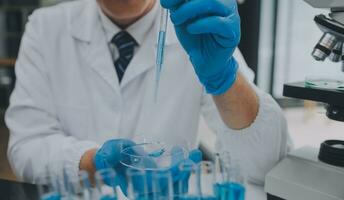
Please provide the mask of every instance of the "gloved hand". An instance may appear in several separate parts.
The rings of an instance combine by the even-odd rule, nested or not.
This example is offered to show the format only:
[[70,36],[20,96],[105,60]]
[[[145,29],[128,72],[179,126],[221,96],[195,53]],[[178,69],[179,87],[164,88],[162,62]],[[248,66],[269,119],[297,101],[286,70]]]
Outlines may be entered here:
[[200,81],[205,87],[208,93],[215,95],[220,95],[226,92],[235,82],[237,74],[238,65],[233,56],[234,51],[240,41],[240,17],[238,13],[236,0],[161,0],[161,5],[165,8],[170,10],[171,15],[171,19],[175,27],[176,34],[183,47],[189,56]]
[[99,149],[94,157],[93,161],[97,171],[99,170],[111,168],[115,170],[116,174],[116,178],[115,183],[110,184],[120,185],[119,186],[121,187],[122,191],[126,191],[127,186],[126,175],[126,167],[120,163],[121,153],[121,151],[125,148],[130,147],[135,145],[135,143],[129,140],[121,139],[115,139],[117,140],[112,140],[105,142],[101,148]]

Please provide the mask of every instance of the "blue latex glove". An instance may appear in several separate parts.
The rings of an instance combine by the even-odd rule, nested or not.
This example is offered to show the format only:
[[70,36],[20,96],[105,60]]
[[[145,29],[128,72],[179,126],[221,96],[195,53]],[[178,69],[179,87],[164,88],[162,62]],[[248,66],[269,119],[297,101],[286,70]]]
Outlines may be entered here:
[[181,44],[188,54],[200,81],[205,87],[208,93],[215,95],[220,95],[226,92],[235,82],[237,74],[238,65],[233,56],[234,51],[240,41],[241,34],[240,27],[240,17],[238,13],[236,0],[160,0],[163,7],[170,10],[171,15],[171,19],[175,27],[176,34]]
[[121,155],[121,151],[125,148],[130,147],[135,145],[135,143],[129,140],[121,139],[117,139],[115,140],[111,140],[104,143],[102,147],[97,151],[93,161],[94,161],[95,166],[97,171],[100,170],[105,169],[112,168],[115,170],[116,174],[116,178],[115,183],[110,183],[110,185],[118,185],[121,187],[122,191],[126,191],[127,186],[126,175],[126,167],[120,163]]

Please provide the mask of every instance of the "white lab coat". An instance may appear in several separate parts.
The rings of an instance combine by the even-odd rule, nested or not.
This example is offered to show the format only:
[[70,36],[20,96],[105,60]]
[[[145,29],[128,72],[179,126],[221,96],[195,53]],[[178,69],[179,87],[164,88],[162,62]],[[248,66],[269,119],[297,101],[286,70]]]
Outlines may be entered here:
[[[242,161],[247,160],[246,166],[250,166],[248,174],[254,180],[263,181],[265,174],[287,153],[287,130],[285,120],[280,109],[270,96],[255,88],[260,100],[260,110],[257,118],[252,126],[240,131],[229,130],[222,122],[210,96],[206,95],[194,72],[187,56],[180,45],[170,24],[167,39],[166,56],[159,89],[158,102],[154,103],[154,64],[157,27],[156,22],[130,64],[120,86],[118,80],[97,11],[96,0],[81,0],[35,11],[30,18],[22,41],[19,55],[16,65],[17,82],[6,115],[6,122],[10,130],[10,140],[8,150],[8,157],[13,168],[18,177],[32,183],[49,168],[53,173],[60,173],[62,165],[77,173],[81,156],[86,150],[97,147],[107,140],[117,138],[132,138],[136,135],[142,135],[146,138],[164,142],[176,143],[185,140],[195,145],[201,113],[214,131],[218,133],[218,146],[243,156]],[[235,53],[242,73],[252,81],[253,76],[239,52]]]

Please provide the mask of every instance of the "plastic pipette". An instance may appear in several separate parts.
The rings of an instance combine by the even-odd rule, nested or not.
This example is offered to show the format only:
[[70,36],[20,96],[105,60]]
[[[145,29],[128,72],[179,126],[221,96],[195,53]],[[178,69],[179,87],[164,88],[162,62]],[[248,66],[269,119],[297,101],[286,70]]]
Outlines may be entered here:
[[166,37],[167,28],[168,18],[168,13],[169,13],[167,9],[162,9],[160,21],[160,24],[158,38],[157,46],[156,65],[156,71],[155,90],[155,100],[157,100],[159,86],[160,78],[161,73],[163,64],[164,56],[164,52]]

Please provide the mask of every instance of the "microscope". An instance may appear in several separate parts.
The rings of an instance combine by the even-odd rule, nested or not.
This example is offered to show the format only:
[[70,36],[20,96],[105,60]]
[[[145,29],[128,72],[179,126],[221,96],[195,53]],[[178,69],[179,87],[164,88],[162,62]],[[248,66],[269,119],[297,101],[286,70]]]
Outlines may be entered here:
[[[268,196],[268,200],[344,200],[344,141],[334,140],[330,140],[322,143],[319,148],[307,147],[303,147],[293,151],[274,168],[267,174],[265,182],[265,190]],[[303,0],[315,8],[331,9],[329,15],[318,15],[313,19],[323,33],[323,35],[318,43],[314,48],[312,55],[315,60],[320,61],[324,61],[327,59],[333,62],[341,63],[343,73],[344,71],[344,0]],[[291,83],[284,85],[283,96],[325,103],[326,113],[327,117],[333,120],[344,122],[344,88],[333,88],[319,87],[306,82]],[[324,80],[314,80],[314,84],[317,81],[323,85]],[[344,77],[337,83],[344,82]]]

